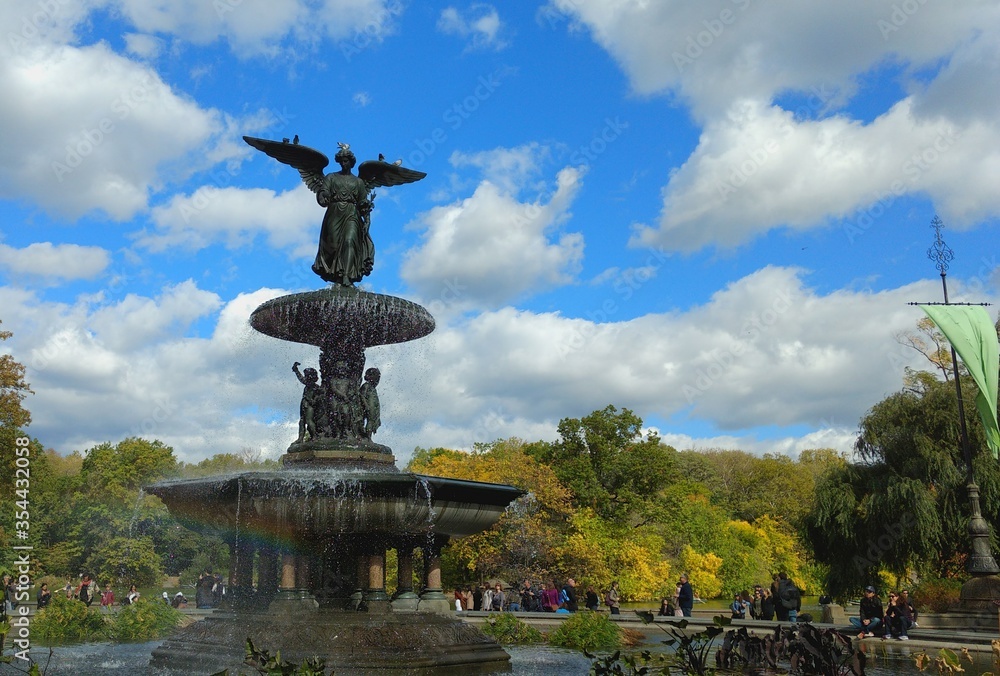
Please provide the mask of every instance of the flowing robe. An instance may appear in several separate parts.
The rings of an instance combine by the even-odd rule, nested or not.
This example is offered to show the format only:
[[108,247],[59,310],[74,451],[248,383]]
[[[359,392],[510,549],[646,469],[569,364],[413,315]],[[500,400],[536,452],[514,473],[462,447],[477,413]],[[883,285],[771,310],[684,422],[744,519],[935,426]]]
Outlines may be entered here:
[[369,214],[371,206],[367,196],[367,186],[361,178],[349,173],[330,173],[323,178],[323,186],[316,197],[319,204],[327,208],[321,230],[317,255],[312,267],[313,271],[326,281],[350,286],[372,272],[374,258],[374,245],[369,233]]

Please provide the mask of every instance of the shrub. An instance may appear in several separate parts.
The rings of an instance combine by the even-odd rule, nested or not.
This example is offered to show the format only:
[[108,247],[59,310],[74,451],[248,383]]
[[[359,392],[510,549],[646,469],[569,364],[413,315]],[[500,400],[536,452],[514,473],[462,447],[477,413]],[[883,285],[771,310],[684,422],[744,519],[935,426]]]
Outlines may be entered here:
[[924,609],[936,612],[945,612],[958,604],[960,597],[962,582],[956,579],[927,578],[914,588],[910,595],[918,610]]
[[541,632],[509,613],[490,614],[482,629],[484,633],[490,636],[500,643],[508,645],[515,644],[530,644],[543,642],[544,638]]
[[551,645],[591,652],[614,650],[622,647],[622,637],[620,627],[603,614],[594,612],[576,612],[564,621],[560,627],[549,635],[549,641]]
[[107,632],[111,639],[119,642],[152,640],[164,636],[176,627],[182,617],[182,613],[168,605],[153,599],[141,598],[134,603],[123,606],[110,622]]
[[106,621],[96,608],[90,608],[78,600],[68,599],[61,594],[53,594],[51,603],[39,612],[32,622],[32,633],[40,638],[43,643],[57,643],[65,641],[78,641],[92,639],[105,639]]

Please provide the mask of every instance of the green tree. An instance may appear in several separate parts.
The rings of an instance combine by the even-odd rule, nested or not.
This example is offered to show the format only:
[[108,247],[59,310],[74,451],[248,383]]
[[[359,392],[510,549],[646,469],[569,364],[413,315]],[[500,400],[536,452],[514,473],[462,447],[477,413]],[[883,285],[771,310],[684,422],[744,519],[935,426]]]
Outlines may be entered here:
[[589,508],[603,518],[638,525],[656,522],[663,508],[660,496],[664,488],[678,478],[674,462],[675,449],[662,444],[655,433],[643,435],[641,419],[628,409],[617,410],[613,405],[579,419],[565,418],[558,424],[559,440],[551,444],[541,442],[529,445],[527,452],[552,468],[562,483],[570,488],[575,506]]
[[[860,461],[831,469],[818,483],[815,506],[806,519],[806,532],[818,560],[829,567],[828,590],[835,595],[848,595],[871,583],[882,570],[901,576],[910,569],[940,577],[960,574],[969,549],[967,529],[969,515],[954,384],[926,377],[914,380],[909,388],[891,395],[874,406],[862,420],[856,450]],[[1000,515],[1000,469],[985,449],[985,438],[975,407],[966,404],[966,422],[975,454],[973,462],[985,519],[993,524]],[[973,382],[962,380],[965,396],[975,391]]]

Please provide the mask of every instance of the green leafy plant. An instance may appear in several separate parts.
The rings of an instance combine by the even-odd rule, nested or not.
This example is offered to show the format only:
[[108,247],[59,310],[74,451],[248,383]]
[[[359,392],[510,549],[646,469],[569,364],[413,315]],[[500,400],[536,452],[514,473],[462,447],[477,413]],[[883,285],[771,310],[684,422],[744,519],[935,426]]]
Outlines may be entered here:
[[542,633],[530,625],[522,621],[510,613],[490,614],[483,628],[483,632],[502,644],[510,645],[515,644],[531,644],[543,642],[544,638]]
[[[245,664],[254,668],[258,674],[265,674],[269,676],[326,676],[325,665],[325,660],[319,657],[308,658],[301,664],[296,664],[282,659],[279,650],[273,656],[268,650],[256,647],[248,636],[246,643]],[[211,676],[229,676],[229,670],[224,670]],[[332,675],[332,670],[328,673]]]
[[913,589],[913,597],[919,600],[920,606],[934,612],[945,612],[958,605],[962,584],[961,580],[944,578],[926,578]]
[[168,605],[153,599],[141,598],[135,602],[122,607],[109,623],[107,630],[109,638],[121,642],[150,640],[162,637],[174,629],[182,619],[182,613]]
[[32,633],[44,643],[55,643],[93,639],[104,639],[106,635],[106,622],[97,609],[90,608],[78,600],[67,599],[59,595],[54,595],[49,606],[38,612],[32,623]]
[[622,646],[622,634],[620,628],[606,616],[602,613],[584,612],[579,612],[573,614],[563,622],[561,626],[549,635],[549,641],[551,645],[579,650],[587,652],[616,650]]

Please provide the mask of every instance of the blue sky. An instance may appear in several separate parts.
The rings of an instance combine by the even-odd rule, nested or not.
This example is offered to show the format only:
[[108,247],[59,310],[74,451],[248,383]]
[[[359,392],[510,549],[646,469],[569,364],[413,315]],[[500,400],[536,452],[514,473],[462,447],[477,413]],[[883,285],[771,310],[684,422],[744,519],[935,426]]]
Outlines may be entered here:
[[464,448],[498,438],[553,439],[559,418],[581,416],[610,404],[631,408],[676,448],[723,447],[794,455],[806,448],[850,449],[862,414],[901,385],[905,366],[922,367],[922,357],[896,340],[921,318],[907,301],[940,299],[940,280],[927,254],[936,213],[955,256],[948,277],[953,300],[996,301],[1000,155],[1000,5],[995,2],[782,1],[720,0],[695,3],[557,0],[547,3],[413,3],[391,0],[43,1],[4,3],[0,66],[7,91],[0,104],[0,321],[15,335],[2,346],[28,367],[33,435],[64,454],[135,433],[161,438],[187,460],[250,448],[275,458],[294,439],[300,387],[289,369],[293,361],[316,364],[315,350],[255,335],[245,321],[255,306],[273,297],[325,285],[309,270],[323,213],[294,171],[248,148],[240,136],[292,137],[333,156],[338,142],[349,142],[361,161],[382,154],[428,174],[418,183],[379,191],[372,226],[377,265],[362,287],[419,301],[435,315],[439,329],[416,344],[369,349],[368,361],[382,370],[383,427],[377,437],[405,461],[415,446]]

